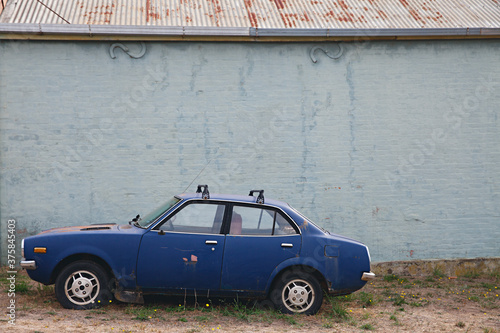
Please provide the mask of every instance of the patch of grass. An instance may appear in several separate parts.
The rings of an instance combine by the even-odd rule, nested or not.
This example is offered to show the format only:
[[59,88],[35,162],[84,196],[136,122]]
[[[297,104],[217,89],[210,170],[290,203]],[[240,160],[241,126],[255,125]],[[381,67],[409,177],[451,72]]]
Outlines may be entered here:
[[26,293],[30,292],[32,287],[26,282],[25,281],[21,281],[17,282],[16,280],[16,292],[21,293]]
[[130,306],[125,309],[125,313],[133,315],[133,320],[146,321],[153,318],[157,318],[157,309],[154,308],[156,307],[146,306]]
[[370,318],[371,318],[371,314],[367,312],[365,312],[362,316],[361,318],[362,320],[366,320]]
[[391,274],[389,275],[385,275],[383,276],[383,280],[387,282],[391,282],[399,280],[399,277],[397,275]]
[[454,325],[460,328],[463,328],[467,325],[463,322],[462,321],[458,322]]
[[395,298],[393,302],[394,306],[400,306],[404,304],[408,304],[405,299],[404,297],[398,297],[396,298]]
[[371,306],[375,303],[374,296],[373,294],[362,291],[358,293],[359,300],[361,304],[363,307],[367,307]]
[[179,319],[178,317],[178,321],[184,322],[188,322],[188,319],[184,317],[180,317]]
[[167,306],[162,309],[166,312],[182,312],[186,310],[186,307],[183,306],[179,304],[178,306]]
[[433,273],[433,277],[436,278],[444,278],[446,276],[443,271],[439,268],[434,268]]
[[471,269],[462,274],[463,277],[471,279],[475,279],[481,276],[481,275],[478,270],[473,269]]
[[299,324],[294,316],[295,315],[286,315],[284,319],[285,319],[285,321],[289,323],[291,325],[297,325]]
[[481,307],[485,308],[486,309],[498,309],[500,306],[493,300],[489,299],[486,301],[481,302]]
[[401,324],[398,319],[396,315],[394,314],[390,316],[390,320],[394,321],[394,325],[398,326],[402,325]]
[[375,330],[375,328],[372,324],[366,323],[368,324],[364,324],[360,326],[361,329],[366,330]]
[[46,314],[52,315],[56,315],[56,312],[54,311],[48,311],[50,312],[46,312]]
[[334,327],[334,325],[330,323],[325,323],[321,326],[324,328],[325,328],[329,329]]
[[147,309],[141,308],[143,309],[138,309],[135,313],[135,317],[131,319],[143,321],[147,321],[147,320],[151,319],[150,313]]
[[261,308],[254,305],[253,306],[249,306],[235,299],[233,305],[227,305],[220,309],[221,314],[225,316],[232,316],[238,319],[243,320],[248,322],[252,321],[254,316],[259,316],[261,317],[266,314],[266,311],[261,309]]
[[327,296],[325,300],[329,303],[330,307],[329,317],[336,321],[337,322],[341,322],[346,321],[350,319],[350,316],[346,308],[346,302],[344,297],[335,297]]
[[495,287],[496,286],[492,283],[490,283],[482,282],[481,285],[482,288],[489,289],[494,289]]
[[38,295],[43,297],[50,296],[54,295],[54,285],[47,285],[39,284],[36,288]]
[[423,305],[423,303],[419,302],[410,302],[409,305],[413,307],[422,307]]
[[499,279],[500,281],[500,269],[496,269],[496,270],[488,274],[491,278],[493,278],[498,281]]
[[211,316],[207,316],[206,315],[202,316],[196,316],[195,319],[199,322],[208,322],[211,318]]

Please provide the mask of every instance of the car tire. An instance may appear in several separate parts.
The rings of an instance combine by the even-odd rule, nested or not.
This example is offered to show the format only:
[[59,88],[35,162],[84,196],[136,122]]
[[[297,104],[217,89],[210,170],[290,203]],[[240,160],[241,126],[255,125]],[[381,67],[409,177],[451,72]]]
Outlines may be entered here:
[[277,309],[283,313],[290,314],[295,314],[302,313],[308,315],[312,315],[318,312],[322,304],[323,298],[323,291],[317,279],[311,274],[304,272],[286,272],[281,276],[280,276],[271,292],[271,300]]
[[80,310],[95,308],[108,303],[112,300],[112,296],[109,284],[110,280],[104,269],[99,265],[91,261],[76,261],[63,268],[57,277],[55,283],[55,291],[57,299],[64,308]]

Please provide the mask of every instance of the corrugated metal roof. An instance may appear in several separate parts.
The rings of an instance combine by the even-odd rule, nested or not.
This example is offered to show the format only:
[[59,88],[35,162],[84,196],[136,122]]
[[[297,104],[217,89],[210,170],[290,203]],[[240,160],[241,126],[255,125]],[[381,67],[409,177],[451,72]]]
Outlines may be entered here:
[[20,23],[67,24],[65,20],[72,24],[97,25],[169,26],[206,27],[246,27],[276,29],[403,29],[426,28],[458,28],[463,27],[500,28],[500,0],[85,0],[10,0],[0,18],[0,23]]

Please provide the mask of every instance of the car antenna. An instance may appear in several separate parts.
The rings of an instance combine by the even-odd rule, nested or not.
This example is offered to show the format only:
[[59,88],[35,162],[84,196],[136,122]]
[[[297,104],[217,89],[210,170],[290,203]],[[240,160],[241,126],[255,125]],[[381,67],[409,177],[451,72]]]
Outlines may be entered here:
[[[183,192],[184,194],[187,190],[194,182],[206,168],[211,162],[215,156],[213,156],[203,168],[196,176],[186,188]],[[219,147],[217,147],[217,149],[214,155],[216,155],[219,149]]]

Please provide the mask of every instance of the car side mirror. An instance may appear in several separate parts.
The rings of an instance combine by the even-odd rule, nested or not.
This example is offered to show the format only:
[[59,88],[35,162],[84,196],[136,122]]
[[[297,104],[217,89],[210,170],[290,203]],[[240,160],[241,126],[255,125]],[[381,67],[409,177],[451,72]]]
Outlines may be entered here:
[[165,235],[165,231],[163,230],[159,230],[158,234],[161,235]]

